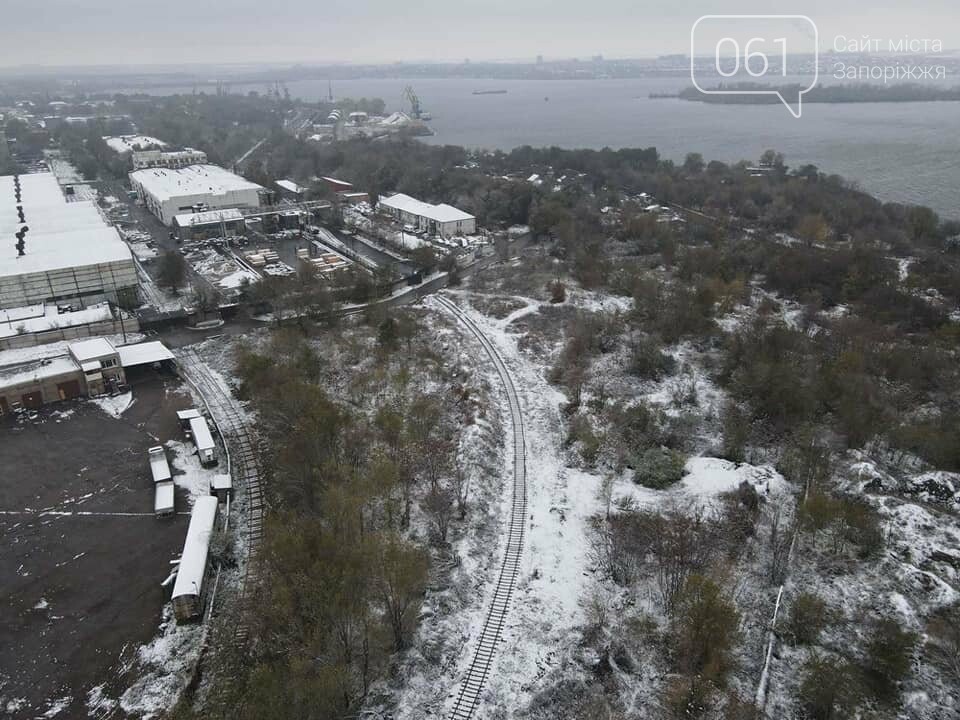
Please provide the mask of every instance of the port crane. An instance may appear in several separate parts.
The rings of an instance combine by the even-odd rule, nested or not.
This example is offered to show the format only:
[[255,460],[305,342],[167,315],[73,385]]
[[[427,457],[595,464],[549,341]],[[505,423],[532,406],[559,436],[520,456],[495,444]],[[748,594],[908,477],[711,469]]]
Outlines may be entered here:
[[411,107],[411,116],[415,119],[421,119],[421,109],[420,100],[411,85],[407,85],[402,92],[402,97],[410,103]]

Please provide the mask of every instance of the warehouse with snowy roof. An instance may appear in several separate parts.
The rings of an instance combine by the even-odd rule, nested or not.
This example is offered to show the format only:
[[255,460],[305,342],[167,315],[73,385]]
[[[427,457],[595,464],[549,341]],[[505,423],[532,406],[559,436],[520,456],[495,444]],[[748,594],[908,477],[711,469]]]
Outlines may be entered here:
[[416,231],[424,231],[447,238],[457,235],[473,235],[476,231],[476,220],[474,216],[447,204],[434,205],[420,201],[401,192],[388,197],[380,197],[378,207],[380,211],[393,217],[403,224],[413,226]]
[[138,277],[131,253],[115,229],[107,223],[94,202],[86,201],[68,203],[54,175],[49,172],[0,177],[0,236],[11,240],[0,247],[0,309],[22,308],[47,302],[68,303],[85,307],[101,302],[134,303],[137,298]]
[[192,212],[232,208],[248,207],[255,208],[265,204],[268,193],[264,188],[218,166],[206,164],[178,168],[155,168],[132,171],[129,175],[132,187],[146,207],[166,225],[172,225],[176,216]]

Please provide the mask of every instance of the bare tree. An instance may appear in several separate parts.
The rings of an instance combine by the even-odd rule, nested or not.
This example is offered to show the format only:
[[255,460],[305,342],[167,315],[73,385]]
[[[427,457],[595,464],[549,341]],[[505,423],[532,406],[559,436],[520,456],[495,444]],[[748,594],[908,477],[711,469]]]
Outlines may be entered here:
[[455,498],[454,492],[449,487],[443,487],[438,484],[431,488],[422,501],[422,506],[430,517],[433,524],[434,538],[441,543],[446,543],[450,523],[454,514]]

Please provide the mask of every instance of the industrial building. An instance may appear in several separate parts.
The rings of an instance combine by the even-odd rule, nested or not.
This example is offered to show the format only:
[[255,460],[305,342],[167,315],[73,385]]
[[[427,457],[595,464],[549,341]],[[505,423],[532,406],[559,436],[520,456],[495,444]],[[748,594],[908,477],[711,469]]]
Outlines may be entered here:
[[184,240],[196,240],[214,237],[227,237],[242,234],[245,229],[245,219],[243,214],[236,208],[221,210],[213,210],[196,213],[183,213],[175,216],[173,225],[179,239]]
[[109,225],[94,202],[86,201],[67,203],[55,176],[49,172],[14,176],[0,176],[0,236],[11,241],[0,246],[0,309],[22,308],[47,302],[83,308],[106,301],[122,304],[137,302],[138,277],[130,250],[113,227]]
[[177,215],[199,211],[244,207],[258,207],[265,203],[269,193],[264,188],[218,166],[206,164],[190,166],[178,169],[155,168],[132,171],[129,176],[133,188],[146,207],[166,225],[172,225]]
[[35,410],[48,403],[115,392],[126,384],[126,372],[129,368],[156,363],[172,363],[175,356],[161,343],[156,341],[117,347],[106,338],[91,338],[77,342],[46,346],[26,359],[19,351],[0,352],[0,415],[21,409]]
[[157,149],[161,150],[166,147],[166,143],[154,137],[141,135],[123,135],[121,136],[104,136],[103,139],[109,148],[118,154],[122,155],[140,151]]
[[417,231],[424,231],[447,238],[457,235],[471,235],[476,233],[476,220],[474,216],[447,204],[435,205],[423,202],[402,193],[398,193],[388,197],[380,197],[378,207],[380,211],[393,217],[404,225],[410,225]]
[[152,150],[136,151],[132,153],[132,165],[135,170],[158,167],[178,169],[192,165],[207,163],[207,153],[191,148],[184,148],[180,150]]
[[121,155],[130,155],[132,164],[134,170],[159,167],[176,169],[196,164],[205,164],[208,156],[202,151],[191,148],[172,149],[164,142],[154,137],[139,135],[124,135],[122,136],[106,136],[102,138],[111,150]]
[[280,190],[282,198],[284,197],[295,200],[300,200],[308,192],[309,188],[300,185],[293,181],[288,179],[278,180],[275,183]]

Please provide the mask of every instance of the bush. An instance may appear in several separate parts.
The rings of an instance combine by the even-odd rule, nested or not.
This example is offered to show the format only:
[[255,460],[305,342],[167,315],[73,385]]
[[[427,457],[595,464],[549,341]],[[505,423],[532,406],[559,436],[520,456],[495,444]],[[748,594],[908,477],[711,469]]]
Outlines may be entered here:
[[927,626],[928,640],[925,650],[928,656],[950,673],[956,682],[960,683],[960,602],[936,611]]
[[884,539],[876,511],[871,507],[862,501],[840,497],[834,497],[822,492],[814,491],[809,494],[801,509],[801,516],[805,526],[817,532],[827,531],[835,554],[840,554],[845,551],[848,543],[856,544],[858,555],[862,558],[870,557],[882,548]]
[[580,454],[586,464],[590,467],[595,463],[602,445],[602,437],[596,433],[589,418],[583,415],[577,415],[571,419],[567,439],[568,444],[580,443]]
[[662,343],[653,336],[646,336],[633,344],[629,364],[629,372],[643,379],[658,379],[671,373],[676,363],[673,357],[662,352]]
[[806,716],[814,720],[841,720],[851,716],[859,700],[856,674],[847,662],[841,659],[827,658],[815,655],[804,665],[800,691],[800,696]]
[[900,683],[909,675],[912,655],[918,637],[914,633],[902,629],[896,621],[885,618],[874,623],[866,650],[865,675],[870,688],[879,700],[894,701],[898,699],[900,690]]
[[787,629],[795,643],[807,645],[815,644],[828,619],[828,613],[826,603],[816,594],[802,591],[795,599],[790,609],[787,624]]
[[650,448],[633,461],[634,482],[648,488],[657,489],[663,489],[681,480],[684,473],[685,459],[681,453],[662,447],[657,448]]
[[676,677],[667,685],[665,703],[675,718],[694,718],[703,715],[714,703],[715,690],[712,684],[697,675]]
[[692,575],[688,579],[678,600],[676,613],[671,632],[673,638],[674,660],[678,670],[690,676],[698,676],[720,686],[732,662],[730,655],[736,637],[740,614],[715,582],[701,575]]
[[554,304],[560,304],[566,301],[566,289],[564,284],[558,280],[550,282],[548,287],[550,294],[550,302]]
[[745,461],[745,450],[750,434],[750,420],[747,414],[734,402],[729,402],[724,405],[721,418],[722,428],[722,445],[721,456],[728,460],[739,463]]

